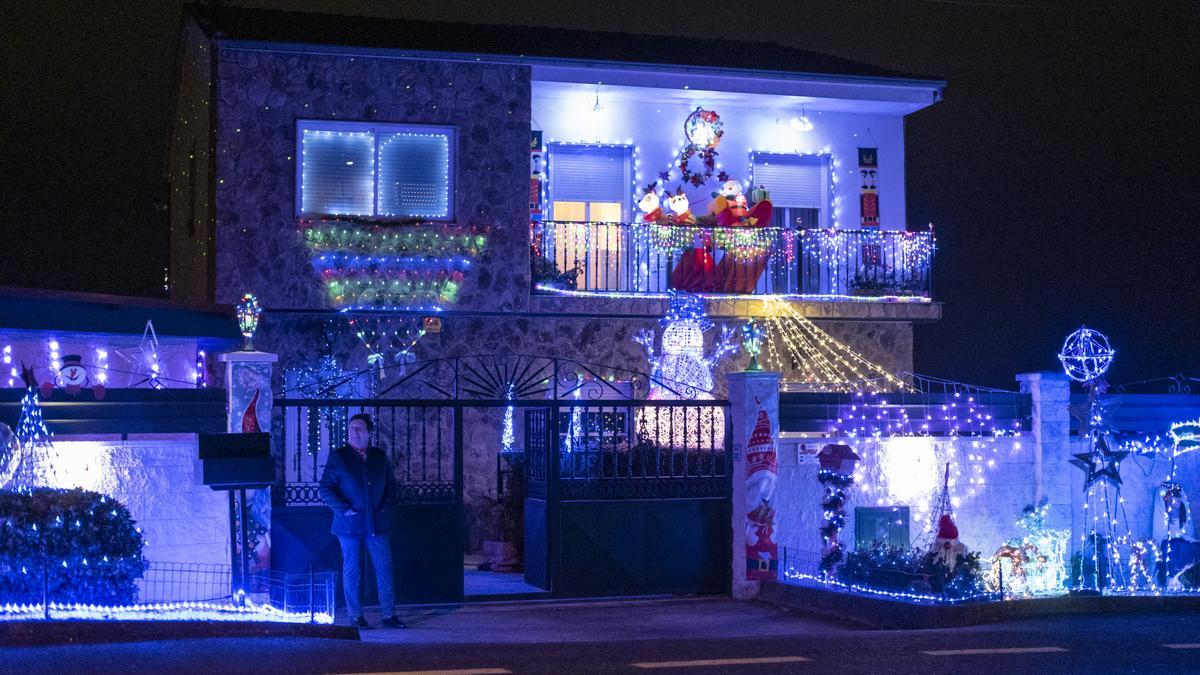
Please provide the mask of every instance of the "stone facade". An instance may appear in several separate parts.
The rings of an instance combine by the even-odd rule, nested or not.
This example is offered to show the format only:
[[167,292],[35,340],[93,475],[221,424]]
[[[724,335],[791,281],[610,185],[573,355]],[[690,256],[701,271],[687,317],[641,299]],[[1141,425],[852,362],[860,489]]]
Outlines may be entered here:
[[490,231],[483,259],[468,271],[455,306],[462,309],[521,310],[528,299],[528,150],[530,123],[530,77],[528,67],[373,57],[256,51],[225,47],[218,53],[216,119],[216,302],[233,303],[247,289],[256,293],[264,306],[273,309],[329,309],[329,303],[296,221],[297,120],[344,120],[456,126],[457,131],[455,212],[460,225],[486,226]]

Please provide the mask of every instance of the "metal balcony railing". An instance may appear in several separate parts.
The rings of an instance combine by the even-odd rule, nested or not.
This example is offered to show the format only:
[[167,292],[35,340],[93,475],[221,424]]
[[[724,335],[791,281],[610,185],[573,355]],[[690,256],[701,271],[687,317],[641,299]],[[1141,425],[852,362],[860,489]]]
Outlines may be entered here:
[[933,231],[915,232],[864,230],[803,230],[773,227],[729,227],[632,223],[545,221],[531,224],[531,272],[535,293],[561,293],[655,295],[673,289],[697,293],[743,295],[794,295],[831,300],[924,300],[930,298],[934,244]]

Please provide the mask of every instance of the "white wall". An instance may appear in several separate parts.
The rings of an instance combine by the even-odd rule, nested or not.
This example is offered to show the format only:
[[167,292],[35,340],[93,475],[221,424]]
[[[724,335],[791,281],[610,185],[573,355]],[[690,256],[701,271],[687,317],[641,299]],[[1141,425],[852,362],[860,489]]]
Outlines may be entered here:
[[[905,230],[903,119],[900,115],[859,114],[821,110],[823,106],[834,106],[833,101],[792,97],[609,86],[599,86],[600,112],[593,112],[597,90],[594,86],[534,81],[532,87],[533,128],[543,130],[545,141],[629,144],[636,146],[640,176],[634,181],[638,187],[659,179],[659,172],[675,166],[684,142],[683,121],[698,105],[719,113],[725,134],[718,148],[718,162],[731,176],[748,184],[750,151],[832,154],[835,165],[834,195],[837,206],[836,221],[840,227],[859,228],[857,146],[879,147],[879,188],[882,228]],[[695,212],[701,212],[718,184],[714,177],[707,186],[687,190]],[[788,121],[801,113],[801,101],[815,128],[808,133],[792,130]],[[667,187],[673,192],[680,179],[677,167]],[[842,100],[835,105],[843,109],[849,104]],[[631,184],[631,205],[636,202]]]
[[1005,541],[1022,533],[1015,524],[1023,507],[1033,501],[1033,444],[1025,437],[958,438],[824,439],[782,438],[779,444],[779,484],[777,490],[778,543],[794,551],[819,553],[823,487],[817,480],[818,463],[798,461],[800,443],[811,449],[829,443],[848,443],[862,458],[856,471],[856,483],[849,493],[848,520],[841,537],[848,549],[854,548],[854,507],[906,505],[910,508],[910,544],[932,542],[931,526],[946,463],[950,462],[950,493],[961,542],[988,557]]
[[84,441],[56,439],[52,448],[39,449],[44,465],[52,467],[46,481],[56,487],[78,487],[108,495],[126,506],[142,531],[145,541],[144,556],[153,562],[229,564],[229,525],[226,493],[214,491],[196,481],[197,441],[192,437],[169,440]]
[[[995,438],[896,438],[879,440],[847,439],[801,439],[784,437],[779,442],[779,484],[777,488],[777,535],[779,544],[797,552],[819,553],[822,488],[817,479],[817,462],[798,462],[800,443],[819,448],[827,443],[847,443],[862,457],[847,507],[848,521],[841,537],[849,549],[854,547],[854,507],[908,505],[911,512],[910,534],[913,544],[931,541],[929,510],[935,506],[945,461],[951,462],[950,480],[955,519],[962,542],[988,559],[1007,539],[1019,537],[1025,532],[1015,524],[1023,508],[1034,501],[1035,444],[1030,436]],[[1163,509],[1158,487],[1169,476],[1170,464],[1166,458],[1131,457],[1121,464],[1123,514],[1117,513],[1121,529],[1127,523],[1133,538],[1161,540],[1164,532]],[[1047,521],[1049,527],[1071,530],[1070,551],[1079,551],[1091,515],[1082,508],[1084,472],[1068,462],[1074,453],[1086,452],[1086,439],[1072,438],[1066,448],[1056,450],[1044,463],[1044,493],[1051,505]],[[1200,452],[1179,458],[1176,479],[1185,487],[1192,515],[1200,508]],[[1190,536],[1199,535],[1194,514],[1187,531]]]

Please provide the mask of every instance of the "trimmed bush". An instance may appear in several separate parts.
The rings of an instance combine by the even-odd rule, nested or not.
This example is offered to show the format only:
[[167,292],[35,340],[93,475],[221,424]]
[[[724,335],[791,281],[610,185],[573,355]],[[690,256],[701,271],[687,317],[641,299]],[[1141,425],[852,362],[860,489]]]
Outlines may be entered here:
[[148,567],[143,555],[143,538],[129,512],[123,505],[102,494],[76,489],[35,488],[30,492],[0,491],[0,602],[41,602],[44,575],[50,602],[116,605],[135,603],[137,594],[136,582]]

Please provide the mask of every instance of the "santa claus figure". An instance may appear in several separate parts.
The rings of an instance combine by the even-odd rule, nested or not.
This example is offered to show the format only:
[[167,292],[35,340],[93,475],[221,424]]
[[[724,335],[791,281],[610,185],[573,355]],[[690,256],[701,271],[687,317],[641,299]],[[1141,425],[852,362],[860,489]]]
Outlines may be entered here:
[[747,445],[745,482],[747,515],[746,548],[747,580],[775,579],[777,575],[778,565],[778,546],[774,536],[774,523],[775,511],[772,502],[778,478],[777,453],[772,438],[770,421],[766,411],[760,407],[756,423]]
[[958,540],[959,532],[950,514],[944,514],[939,518],[937,534],[932,546],[930,553],[934,560],[943,564],[950,570],[954,569],[960,556],[965,556],[969,553],[967,547]]

